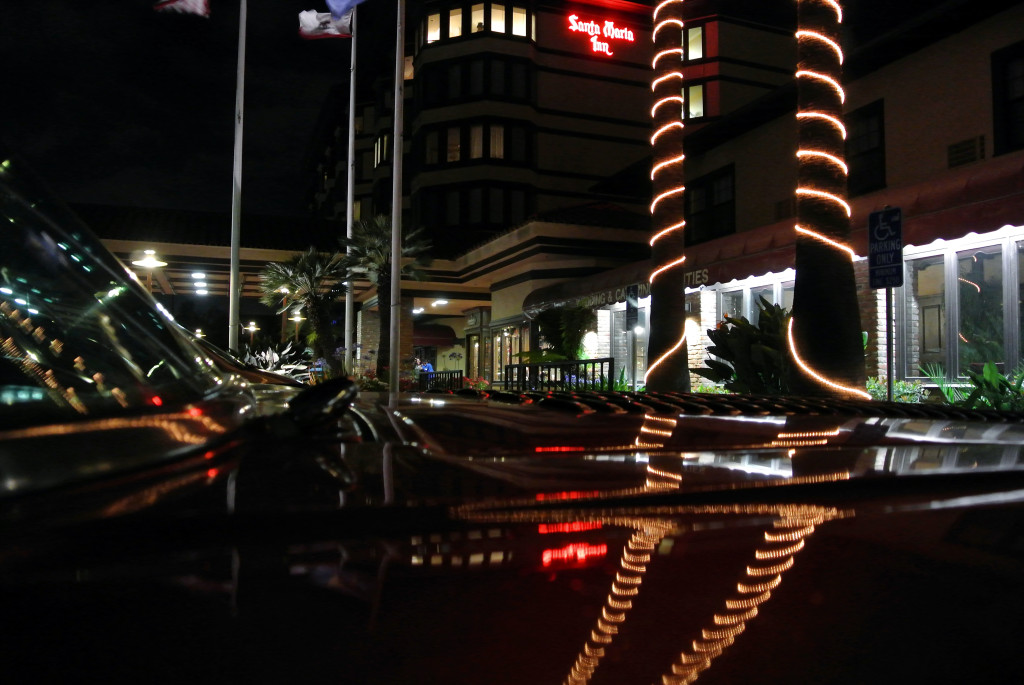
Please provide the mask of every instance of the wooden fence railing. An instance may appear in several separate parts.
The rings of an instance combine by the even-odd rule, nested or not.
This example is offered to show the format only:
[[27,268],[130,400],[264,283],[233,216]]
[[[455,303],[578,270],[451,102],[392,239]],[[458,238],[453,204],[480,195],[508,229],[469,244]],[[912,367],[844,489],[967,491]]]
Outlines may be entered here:
[[505,365],[504,384],[505,390],[515,392],[531,390],[612,390],[614,382],[614,358],[603,358],[572,361],[544,362]]
[[421,391],[454,391],[464,388],[463,370],[457,370],[455,371],[445,371],[421,372],[417,378],[417,388]]

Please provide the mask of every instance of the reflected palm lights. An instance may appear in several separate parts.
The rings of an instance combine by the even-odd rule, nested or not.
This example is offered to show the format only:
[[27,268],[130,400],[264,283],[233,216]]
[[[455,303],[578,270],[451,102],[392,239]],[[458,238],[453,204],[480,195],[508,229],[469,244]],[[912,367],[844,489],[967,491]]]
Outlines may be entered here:
[[[787,572],[795,566],[795,556],[806,547],[806,539],[824,523],[853,515],[852,511],[815,505],[785,504],[672,505],[636,508],[637,515],[631,515],[629,508],[595,511],[592,519],[582,510],[497,512],[487,510],[496,503],[464,505],[454,511],[458,518],[483,523],[536,521],[547,530],[570,530],[573,525],[632,527],[633,532],[624,547],[608,595],[590,632],[564,680],[564,685],[581,685],[591,680],[628,617],[640,592],[654,552],[667,536],[680,534],[686,531],[678,522],[662,517],[683,516],[770,516],[775,518],[753,551],[753,561],[746,565],[733,595],[723,599],[722,609],[711,616],[709,622],[671,664],[661,678],[662,685],[678,685],[694,682],[745,630],[749,622],[759,615],[759,607],[769,600]],[[597,499],[628,496],[680,488],[682,475],[648,466],[646,482],[643,487],[591,494]],[[546,568],[560,559],[567,560],[607,552],[596,545],[578,543],[555,550],[547,550],[542,562]],[[844,471],[770,482],[762,487],[848,480],[850,474]],[[554,501],[578,500],[586,492],[548,493],[539,499]],[[530,500],[501,501],[500,506],[528,505]],[[829,437],[834,430],[824,430]]]

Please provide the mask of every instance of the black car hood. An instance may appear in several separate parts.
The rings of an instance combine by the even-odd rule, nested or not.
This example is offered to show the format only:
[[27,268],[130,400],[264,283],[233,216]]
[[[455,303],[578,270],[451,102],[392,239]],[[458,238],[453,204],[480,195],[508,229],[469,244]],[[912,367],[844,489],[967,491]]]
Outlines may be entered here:
[[[269,507],[262,501],[219,513],[199,508],[154,512],[78,528],[33,575],[8,576],[2,587],[9,620],[0,644],[14,681],[84,673],[113,680],[369,683],[714,683],[1017,682],[1024,674],[1016,654],[1024,595],[1015,585],[1022,570],[1024,472],[1020,471],[1020,417],[904,408],[918,416],[879,416],[879,408],[754,412],[749,397],[743,413],[727,400],[687,395],[684,401],[733,407],[695,415],[691,409],[599,410],[569,397],[546,403],[422,395],[389,406],[386,396],[361,398],[358,412],[377,440],[343,440],[335,463],[338,501],[293,499]],[[264,437],[260,452],[279,451],[278,457],[243,458],[235,483],[241,493],[247,482],[271,498],[286,489],[294,467],[312,444],[293,436],[294,451]]]

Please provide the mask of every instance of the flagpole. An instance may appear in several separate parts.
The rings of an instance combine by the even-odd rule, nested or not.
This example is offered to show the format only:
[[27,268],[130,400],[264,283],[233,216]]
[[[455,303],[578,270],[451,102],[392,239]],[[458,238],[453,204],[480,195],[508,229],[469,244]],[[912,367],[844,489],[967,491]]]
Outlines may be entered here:
[[240,5],[235,114],[235,128],[233,166],[229,293],[229,323],[228,348],[235,352],[239,352],[239,332],[240,322],[239,303],[241,287],[240,278],[240,230],[241,208],[242,156],[244,92],[245,51],[247,0],[241,0]]
[[[354,182],[356,170],[355,141],[356,71],[357,51],[356,47],[357,33],[356,29],[357,9],[353,7],[350,28],[351,40],[349,112],[348,149],[347,208],[347,220],[346,235],[349,241],[346,253],[351,254],[351,243],[353,236],[354,210]],[[345,298],[344,360],[346,372],[352,374],[354,326],[354,297],[352,291],[352,282],[350,278]]]
[[[404,105],[404,38],[405,0],[397,0],[396,53],[393,115],[394,121],[392,168],[393,177],[392,200],[392,250],[390,308],[389,401],[393,408],[397,403],[399,380],[401,297],[401,289],[402,197],[403,129]],[[383,294],[378,292],[378,302]]]

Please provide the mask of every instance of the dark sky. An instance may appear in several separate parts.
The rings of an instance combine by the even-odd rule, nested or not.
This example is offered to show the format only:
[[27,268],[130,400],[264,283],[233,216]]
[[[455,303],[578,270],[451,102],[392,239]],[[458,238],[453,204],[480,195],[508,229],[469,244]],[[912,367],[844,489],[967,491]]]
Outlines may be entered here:
[[[67,202],[187,209],[226,212],[230,211],[239,0],[210,0],[211,18],[153,11],[153,0],[3,0],[0,7],[0,137],[13,144]],[[297,13],[303,9],[327,10],[321,0],[248,0],[248,13],[243,166],[243,211],[262,214],[306,214],[307,163],[311,135],[332,85],[348,89],[349,39],[303,41],[297,35]],[[360,34],[369,39],[370,19]]]

